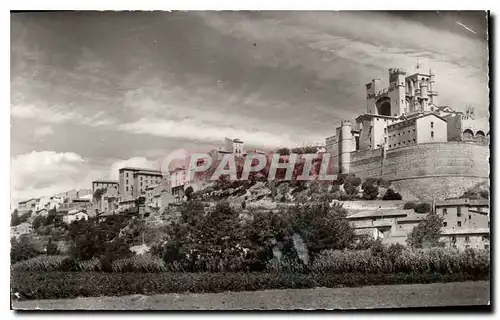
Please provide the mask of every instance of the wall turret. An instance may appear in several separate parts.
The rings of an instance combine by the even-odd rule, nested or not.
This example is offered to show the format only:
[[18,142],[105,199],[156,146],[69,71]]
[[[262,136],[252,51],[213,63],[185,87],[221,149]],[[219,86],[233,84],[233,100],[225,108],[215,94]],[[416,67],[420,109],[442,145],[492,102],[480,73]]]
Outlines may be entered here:
[[369,114],[377,114],[376,101],[376,97],[378,93],[382,88],[381,87],[381,79],[373,79],[371,82],[365,85],[366,87],[367,110],[368,115]]
[[352,145],[352,130],[351,132],[352,126],[349,120],[343,120],[341,123],[340,137],[339,141],[340,145],[339,150],[339,163],[340,173],[349,173],[350,165],[350,160],[352,148],[351,143]]

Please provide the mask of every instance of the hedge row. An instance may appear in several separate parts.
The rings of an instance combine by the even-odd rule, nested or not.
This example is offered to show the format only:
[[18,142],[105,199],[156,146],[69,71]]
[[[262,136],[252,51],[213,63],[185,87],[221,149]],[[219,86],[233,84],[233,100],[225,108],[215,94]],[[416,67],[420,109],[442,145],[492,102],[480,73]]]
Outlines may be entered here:
[[350,273],[343,274],[325,273],[298,274],[289,273],[125,273],[73,272],[49,272],[45,273],[25,272],[11,272],[11,283],[12,293],[19,293],[22,299],[53,299],[83,297],[116,296],[139,294],[157,294],[190,292],[195,293],[212,293],[228,291],[249,291],[273,289],[281,289],[327,287],[351,287],[371,285],[385,285],[484,280],[490,279],[488,273],[472,274],[460,273],[443,275],[434,273],[384,274],[372,274]]
[[[488,273],[490,268],[490,260],[489,251],[483,250],[468,249],[463,251],[451,248],[436,248],[408,250],[401,246],[394,245],[387,247],[379,245],[365,250],[324,250],[314,258],[313,262],[306,265],[299,260],[286,258],[279,262],[274,259],[268,262],[266,269],[271,272],[304,273],[310,272],[315,273],[404,273]],[[64,271],[81,271],[90,272],[109,271],[104,269],[98,258],[86,261],[77,262],[66,256],[38,256],[12,265],[12,271],[32,271],[41,272]],[[111,272],[145,272],[158,273],[172,271],[184,271],[182,264],[177,261],[166,263],[157,256],[147,254],[116,260],[111,263]],[[215,273],[220,270],[219,261],[214,258],[211,262],[214,266]]]

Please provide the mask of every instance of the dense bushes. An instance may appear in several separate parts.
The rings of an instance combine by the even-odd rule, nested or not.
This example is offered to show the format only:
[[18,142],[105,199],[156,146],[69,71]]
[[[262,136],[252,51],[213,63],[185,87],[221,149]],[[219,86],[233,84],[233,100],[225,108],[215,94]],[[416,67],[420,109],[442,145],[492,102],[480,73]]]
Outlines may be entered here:
[[181,293],[185,292],[200,293],[232,291],[249,291],[273,289],[329,287],[349,287],[371,285],[417,283],[427,283],[474,280],[485,280],[489,278],[488,274],[477,274],[459,273],[447,274],[423,273],[401,274],[385,274],[378,272],[374,274],[349,273],[337,274],[330,272],[305,274],[295,273],[267,273],[263,272],[249,273],[106,273],[84,272],[73,273],[63,272],[38,273],[30,272],[12,272],[11,277],[12,292],[18,293],[25,299],[55,299],[94,296],[119,296],[137,294],[144,294]]
[[62,271],[70,271],[72,268],[71,261],[70,257],[66,256],[51,256],[42,255],[22,261],[21,261],[12,265],[12,270],[17,271],[34,271],[39,272]]
[[461,252],[455,249],[439,248],[412,250],[404,249],[400,246],[391,246],[375,249],[348,251],[328,250],[321,253],[311,266],[311,272],[325,272],[342,273],[346,272],[363,273],[437,273],[444,274],[465,272],[476,274],[484,274],[489,272],[489,253],[485,250],[466,250]]
[[407,210],[412,209],[414,209],[416,207],[416,203],[412,202],[406,202],[404,205],[403,209]]
[[27,221],[31,216],[32,212],[31,210],[22,214],[19,214],[18,210],[16,209],[12,212],[11,217],[11,226],[16,226]]
[[[477,250],[469,249],[462,251],[450,248],[435,248],[411,250],[399,245],[384,246],[376,242],[372,248],[363,250],[325,250],[319,253],[311,263],[307,264],[300,260],[287,257],[280,259],[275,258],[268,260],[264,270],[268,272],[303,273],[311,273],[315,274],[326,273],[364,273],[368,274],[383,273],[430,273],[449,274],[456,273],[485,274],[489,273],[490,265],[489,252],[485,250]],[[43,255],[14,264],[11,270],[18,271],[48,272],[53,271],[99,271],[103,269],[98,259],[94,259],[84,262],[76,263],[68,256],[47,256]],[[132,272],[141,273],[161,273],[167,271],[178,271],[178,261],[166,263],[160,258],[149,255],[142,255],[129,258],[115,260],[112,264],[112,270],[116,273]]]
[[11,263],[14,263],[25,260],[35,257],[41,253],[34,245],[27,236],[22,236],[18,239],[14,238],[11,239],[11,248],[10,255]]
[[382,199],[383,200],[402,200],[402,195],[396,192],[392,189],[388,189],[384,195]]

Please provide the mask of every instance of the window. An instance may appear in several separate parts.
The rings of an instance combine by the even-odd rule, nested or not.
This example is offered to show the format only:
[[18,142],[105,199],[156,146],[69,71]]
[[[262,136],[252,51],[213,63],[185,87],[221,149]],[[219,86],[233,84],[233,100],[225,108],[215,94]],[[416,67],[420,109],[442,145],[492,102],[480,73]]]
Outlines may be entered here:
[[393,147],[391,146],[393,145],[389,145],[389,148]]
[[434,122],[429,123],[431,124],[431,128],[434,128]]
[[461,217],[461,207],[457,207],[457,217]]
[[384,128],[384,133],[387,133],[387,128]]
[[445,222],[447,221],[443,222],[443,227],[447,227],[447,222]]
[[414,144],[416,141],[416,139],[413,139]]
[[129,191],[129,187],[127,185],[126,190],[127,191]]
[[468,217],[469,221],[471,219],[471,215],[469,215]]
[[482,239],[484,241],[489,241],[489,236],[483,236]]
[[452,243],[455,244],[456,242],[456,236],[452,236]]
[[489,245],[487,244],[485,244],[484,247],[485,250],[489,250]]
[[461,227],[462,223],[461,225],[461,221],[457,221],[457,226],[460,227]]
[[443,215],[447,215],[447,209],[445,209],[447,208],[443,209]]
[[432,130],[431,132],[431,138],[435,137],[434,136],[434,132]]
[[470,242],[470,240],[469,236],[465,236],[465,242],[468,243]]

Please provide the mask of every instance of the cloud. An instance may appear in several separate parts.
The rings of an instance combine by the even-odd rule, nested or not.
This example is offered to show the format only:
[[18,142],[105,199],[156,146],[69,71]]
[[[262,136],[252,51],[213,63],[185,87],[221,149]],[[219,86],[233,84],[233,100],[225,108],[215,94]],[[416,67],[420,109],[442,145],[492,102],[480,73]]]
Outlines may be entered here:
[[19,200],[25,197],[51,196],[55,193],[72,189],[81,185],[89,170],[87,163],[80,155],[70,152],[64,152],[60,153],[52,151],[32,151],[34,152],[19,155],[11,159],[11,198]]
[[37,139],[43,138],[50,135],[54,134],[54,131],[52,127],[48,125],[46,125],[34,129],[34,137]]
[[109,179],[114,180],[119,180],[119,169],[125,167],[135,167],[153,169],[159,169],[159,166],[154,162],[147,159],[143,157],[134,157],[127,160],[122,160],[114,162],[111,166],[109,172]]
[[[462,110],[466,104],[475,105],[477,117],[488,116],[488,54],[483,27],[466,17],[441,17],[417,12],[414,18],[376,12],[260,12],[89,13],[74,15],[70,13],[23,15],[13,16],[11,30],[11,112],[13,119],[13,152],[24,153],[28,150],[74,151],[87,160],[82,165],[82,180],[117,176],[118,167],[130,160],[134,166],[147,166],[153,156],[161,157],[174,148],[191,148],[223,143],[224,137],[240,138],[248,145],[259,147],[293,146],[320,140],[333,134],[341,119],[352,119],[366,110],[364,84],[375,78],[383,78],[387,84],[387,68],[401,67],[413,72],[418,56],[425,69],[432,68],[436,74],[438,103]],[[97,157],[105,160],[102,168],[96,169]],[[462,23],[478,35],[463,29],[455,21]],[[116,158],[128,159],[109,167]]]
[[247,143],[269,147],[277,147],[285,145],[294,145],[297,141],[292,139],[289,134],[280,132],[273,133],[261,131],[250,131],[221,126],[219,127],[209,125],[191,120],[176,121],[156,119],[143,118],[135,122],[123,124],[118,127],[119,130],[140,134],[144,134],[157,135],[172,138],[188,138],[202,141],[219,142],[223,142],[225,137],[240,137]]

